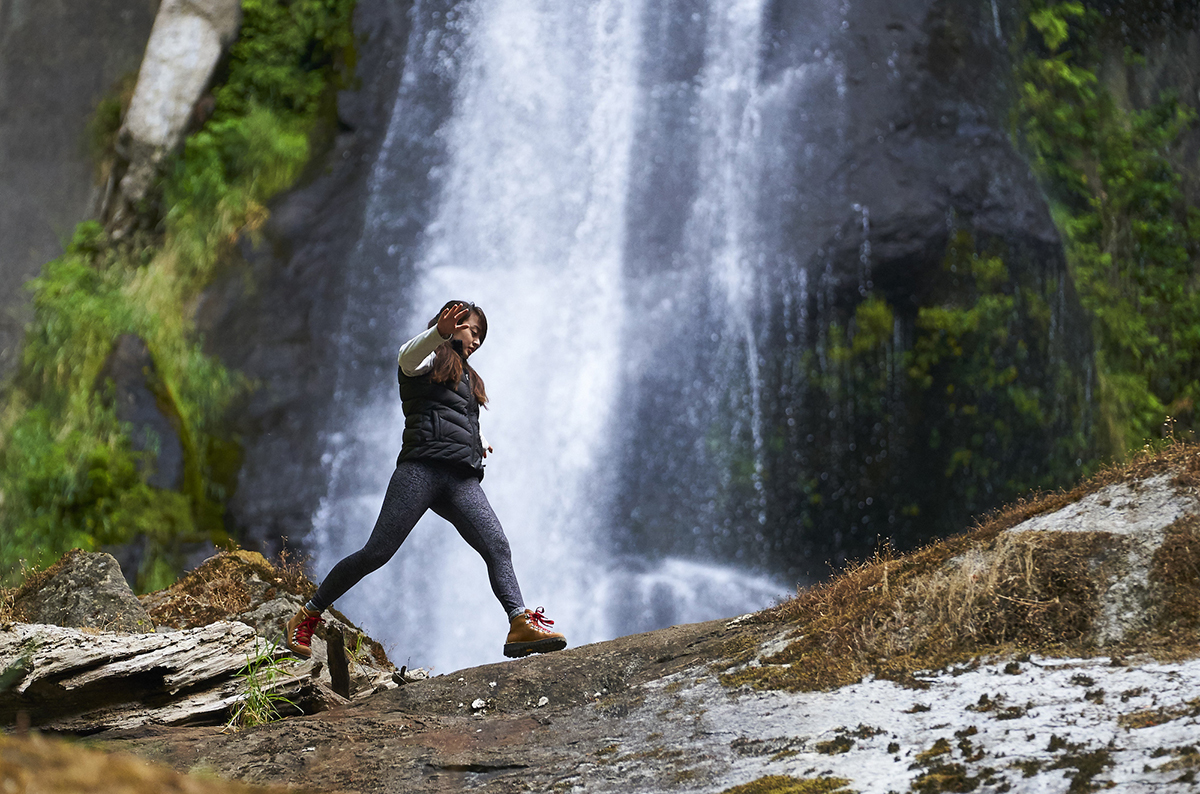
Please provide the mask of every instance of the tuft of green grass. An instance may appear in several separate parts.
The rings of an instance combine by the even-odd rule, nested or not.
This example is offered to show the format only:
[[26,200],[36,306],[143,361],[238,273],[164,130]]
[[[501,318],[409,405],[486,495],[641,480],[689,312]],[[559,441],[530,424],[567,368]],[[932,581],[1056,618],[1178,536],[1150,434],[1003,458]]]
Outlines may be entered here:
[[265,724],[282,719],[280,709],[286,705],[298,712],[298,707],[278,690],[281,681],[289,676],[289,671],[277,662],[278,643],[267,646],[263,643],[255,654],[247,656],[246,666],[238,674],[241,694],[225,726],[226,730],[235,731],[242,728]]

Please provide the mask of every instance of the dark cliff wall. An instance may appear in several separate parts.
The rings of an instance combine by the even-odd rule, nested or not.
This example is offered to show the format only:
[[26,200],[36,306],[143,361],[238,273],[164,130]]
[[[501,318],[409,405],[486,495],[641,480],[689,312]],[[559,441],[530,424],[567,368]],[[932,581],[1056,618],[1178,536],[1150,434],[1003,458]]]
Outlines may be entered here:
[[[818,576],[847,554],[860,557],[882,539],[908,546],[957,526],[998,497],[986,489],[986,475],[1005,482],[1011,470],[1034,470],[1050,445],[1027,435],[1015,443],[985,442],[994,470],[970,483],[945,474],[958,442],[977,433],[958,417],[938,387],[914,388],[906,364],[923,337],[937,337],[921,310],[947,305],[966,316],[978,298],[1012,302],[1018,293],[1048,297],[1054,347],[1043,330],[1023,329],[1036,353],[1021,365],[1026,388],[1044,395],[1066,359],[1076,388],[1087,381],[1088,333],[1068,284],[1061,242],[1039,184],[1009,134],[1020,4],[922,0],[870,0],[849,4],[802,4],[779,1],[767,4],[759,91],[774,103],[762,109],[761,136],[780,151],[759,198],[761,262],[749,323],[755,346],[715,333],[684,361],[665,344],[653,354],[660,366],[627,388],[636,419],[627,425],[622,490],[612,522],[628,529],[627,545],[636,553],[700,554]],[[664,149],[643,154],[649,165],[635,187],[635,213],[653,233],[631,245],[629,277],[635,284],[667,262],[686,261],[690,253],[679,244],[687,217],[659,187],[682,154]],[[704,36],[678,39],[672,74],[650,75],[655,96],[686,97],[703,67]],[[688,324],[721,330],[724,298],[701,286],[677,301],[688,307]],[[1002,257],[1008,276],[986,297],[965,280],[975,257]],[[1068,432],[1086,389],[1074,388],[1044,425],[1046,439]],[[757,357],[757,382],[726,376],[731,349]],[[653,3],[664,18],[679,18],[686,2]],[[643,311],[650,317],[662,295],[648,289]],[[947,255],[964,248],[959,275]],[[681,112],[662,103],[654,108],[665,115]]]
[[242,245],[246,269],[230,271],[207,290],[197,311],[197,323],[210,351],[254,381],[254,390],[230,416],[232,429],[245,440],[245,460],[228,512],[229,529],[245,543],[272,553],[286,537],[297,543],[310,529],[312,516],[326,484],[319,437],[335,407],[332,355],[347,310],[347,279],[354,277],[347,265],[361,233],[370,175],[388,126],[408,41],[410,1],[358,0],[354,20],[358,39],[357,84],[338,94],[336,126],[325,150],[317,154],[301,184],[273,204],[261,246]]
[[[784,149],[818,151],[769,177],[786,187],[762,218],[771,232],[775,265],[753,319],[760,337],[764,451],[753,461],[747,431],[717,409],[698,424],[679,407],[703,402],[677,375],[718,352],[701,339],[682,363],[663,356],[664,367],[628,383],[620,490],[613,518],[630,552],[696,554],[821,575],[826,561],[861,555],[882,538],[909,544],[966,525],[973,513],[998,503],[1019,477],[1040,484],[1052,453],[1071,465],[1086,455],[1092,379],[1090,333],[1069,280],[1063,247],[1042,188],[1010,135],[1019,41],[1028,8],[1017,0],[866,0],[844,6],[769,2],[762,46],[764,87],[785,92],[787,72],[839,62],[844,82],[830,80],[790,117],[768,121]],[[210,289],[198,315],[210,349],[260,383],[233,419],[246,444],[246,460],[230,510],[231,525],[251,543],[271,549],[282,535],[301,542],[326,486],[321,436],[335,430],[334,337],[380,308],[348,305],[351,285],[350,263],[393,253],[358,250],[370,181],[391,113],[409,36],[408,5],[362,0],[358,7],[360,87],[339,97],[340,131],[305,183],[274,206],[263,247],[243,249],[252,276],[233,275]],[[695,137],[658,135],[675,118],[682,130],[704,60],[703,2],[657,0],[647,3],[649,50],[668,55],[643,66],[643,82],[655,97],[636,149],[627,272],[634,286],[688,256],[681,248],[696,180]],[[1021,400],[1035,395],[1046,418],[1037,427],[1005,414],[1008,426],[983,442],[970,466],[950,460],[956,432],[967,444],[980,426],[943,394],[957,376],[945,355],[926,366],[931,387],[905,386],[906,354],[947,330],[920,326],[922,308],[946,307],[973,322],[982,298],[1007,307],[1004,320],[974,342],[1001,361],[986,376],[1014,366]],[[1171,86],[1196,103],[1197,37],[1195,27],[1160,15],[1156,24],[1138,27],[1149,69],[1129,70],[1118,47],[1102,77],[1136,107]],[[1003,263],[1006,281],[996,286],[964,274],[978,261]],[[867,329],[860,307],[886,304],[886,329]],[[688,323],[719,325],[697,295]],[[696,463],[716,437],[720,472]],[[1196,173],[1195,132],[1182,167]],[[1010,383],[962,398],[977,403]],[[438,118],[413,122],[432,134]],[[730,406],[745,395],[719,396]],[[404,222],[419,226],[419,210]]]
[[19,355],[24,326],[31,316],[24,282],[38,272],[42,264],[59,255],[77,223],[94,213],[99,192],[88,142],[88,122],[99,101],[124,77],[136,74],[159,4],[158,0],[0,0],[0,241],[0,376],[10,373]]

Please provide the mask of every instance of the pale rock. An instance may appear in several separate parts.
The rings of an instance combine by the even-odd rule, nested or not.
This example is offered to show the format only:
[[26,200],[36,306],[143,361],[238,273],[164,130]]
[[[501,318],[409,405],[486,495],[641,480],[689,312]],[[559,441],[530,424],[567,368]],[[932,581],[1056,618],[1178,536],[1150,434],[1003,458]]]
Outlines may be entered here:
[[163,0],[153,26],[131,103],[118,136],[118,151],[129,165],[120,182],[109,226],[114,235],[120,236],[132,226],[135,214],[134,205],[147,196],[159,173],[160,166],[182,141],[194,108],[209,84],[216,66],[225,50],[236,37],[240,24],[241,0]]

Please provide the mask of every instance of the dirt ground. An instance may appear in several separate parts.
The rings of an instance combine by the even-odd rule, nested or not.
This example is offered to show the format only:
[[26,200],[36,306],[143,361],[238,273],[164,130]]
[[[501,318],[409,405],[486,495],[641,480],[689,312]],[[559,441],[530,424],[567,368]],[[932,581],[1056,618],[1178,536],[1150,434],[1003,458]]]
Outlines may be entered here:
[[251,783],[296,785],[311,789],[371,792],[452,791],[486,785],[489,791],[549,791],[565,780],[604,774],[602,760],[615,734],[627,729],[627,716],[645,703],[641,685],[684,670],[705,669],[715,661],[781,630],[779,625],[733,625],[720,620],[655,631],[555,653],[479,667],[414,683],[318,715],[292,718],[231,734],[214,729],[152,726],[91,737],[99,747],[128,751],[167,764],[182,772],[204,772]]

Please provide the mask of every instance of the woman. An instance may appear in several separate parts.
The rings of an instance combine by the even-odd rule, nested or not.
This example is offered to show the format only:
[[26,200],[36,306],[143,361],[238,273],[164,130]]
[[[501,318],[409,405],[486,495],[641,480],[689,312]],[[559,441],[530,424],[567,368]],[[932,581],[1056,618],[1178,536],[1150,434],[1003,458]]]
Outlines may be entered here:
[[490,451],[479,430],[479,407],[488,403],[483,381],[467,361],[487,337],[487,319],[483,311],[472,304],[452,300],[431,320],[426,331],[403,344],[398,355],[398,377],[405,421],[402,448],[377,521],[366,546],[337,563],[305,606],[285,624],[285,643],[294,654],[306,658],[311,656],[310,640],[323,612],[366,575],[382,566],[390,559],[428,508],[449,521],[484,559],[493,591],[505,609],[511,622],[503,653],[510,658],[565,648],[565,637],[549,628],[554,622],[545,618],[542,609],[526,610],[512,566],[509,543],[481,487],[484,457]]

